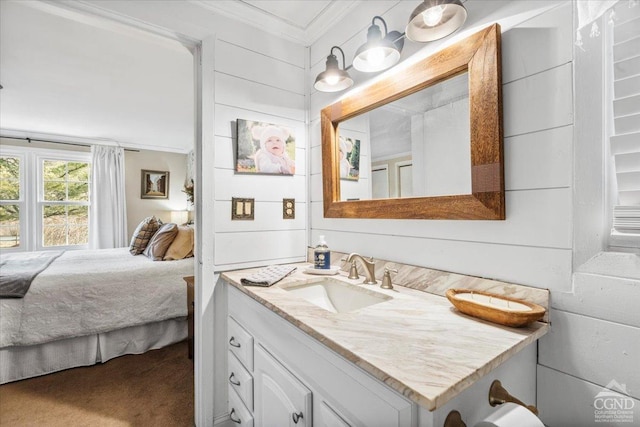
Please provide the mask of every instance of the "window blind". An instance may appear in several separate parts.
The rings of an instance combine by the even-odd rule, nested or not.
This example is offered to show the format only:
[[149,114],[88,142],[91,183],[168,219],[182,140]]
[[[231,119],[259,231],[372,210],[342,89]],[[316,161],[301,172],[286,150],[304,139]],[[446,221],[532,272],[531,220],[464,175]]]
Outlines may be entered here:
[[613,86],[614,90],[613,109],[613,134],[610,138],[611,153],[614,157],[618,196],[618,201],[613,210],[613,232],[640,235],[640,6],[630,7],[628,2],[620,2],[614,8],[616,23],[613,32]]

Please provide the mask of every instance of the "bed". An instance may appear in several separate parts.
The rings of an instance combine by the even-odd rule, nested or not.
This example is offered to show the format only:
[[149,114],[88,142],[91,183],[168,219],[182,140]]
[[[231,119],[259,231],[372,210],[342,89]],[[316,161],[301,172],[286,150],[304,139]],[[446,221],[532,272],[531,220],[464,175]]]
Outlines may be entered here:
[[[169,261],[154,261],[143,255],[132,256],[128,248],[68,251],[55,258],[47,268],[37,275],[23,298],[0,298],[0,384],[74,367],[92,365],[125,354],[136,354],[184,340],[187,336],[187,293],[183,277],[193,275],[194,258]],[[17,258],[25,254],[15,253],[2,256]]]

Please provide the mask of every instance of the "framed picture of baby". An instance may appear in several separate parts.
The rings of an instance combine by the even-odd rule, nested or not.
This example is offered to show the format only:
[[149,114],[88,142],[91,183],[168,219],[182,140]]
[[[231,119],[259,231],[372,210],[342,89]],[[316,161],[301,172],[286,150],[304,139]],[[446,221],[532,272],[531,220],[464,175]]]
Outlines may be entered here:
[[338,139],[338,145],[340,164],[340,178],[347,180],[358,181],[359,177],[360,147],[360,140],[346,135],[340,135]]
[[295,175],[295,135],[288,127],[275,124],[241,119],[237,119],[237,141],[236,172],[243,173]]

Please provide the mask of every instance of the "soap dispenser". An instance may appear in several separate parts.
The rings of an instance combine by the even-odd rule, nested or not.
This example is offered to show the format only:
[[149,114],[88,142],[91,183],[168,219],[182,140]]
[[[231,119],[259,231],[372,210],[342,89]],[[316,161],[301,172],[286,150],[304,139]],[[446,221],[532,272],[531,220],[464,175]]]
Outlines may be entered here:
[[317,269],[330,269],[330,251],[326,242],[324,235],[320,235],[318,245],[314,249],[314,267]]

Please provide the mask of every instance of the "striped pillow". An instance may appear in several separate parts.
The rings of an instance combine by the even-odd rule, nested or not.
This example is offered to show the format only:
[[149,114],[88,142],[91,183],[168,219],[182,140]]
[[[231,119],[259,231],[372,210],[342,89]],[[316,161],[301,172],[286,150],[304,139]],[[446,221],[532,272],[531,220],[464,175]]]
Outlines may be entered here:
[[159,223],[155,216],[151,216],[144,219],[137,227],[133,234],[130,244],[130,253],[133,255],[141,254],[145,249],[153,236],[157,231],[159,227]]

